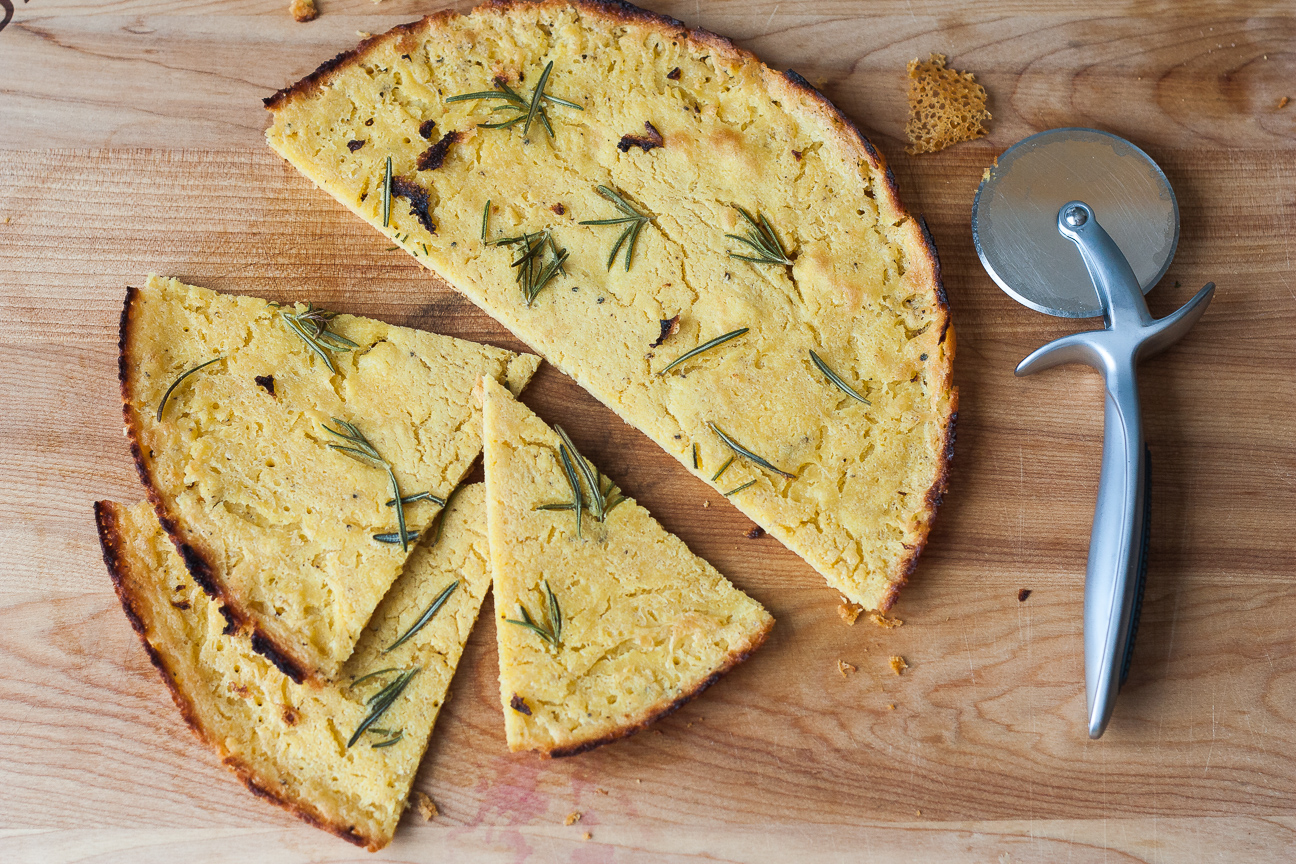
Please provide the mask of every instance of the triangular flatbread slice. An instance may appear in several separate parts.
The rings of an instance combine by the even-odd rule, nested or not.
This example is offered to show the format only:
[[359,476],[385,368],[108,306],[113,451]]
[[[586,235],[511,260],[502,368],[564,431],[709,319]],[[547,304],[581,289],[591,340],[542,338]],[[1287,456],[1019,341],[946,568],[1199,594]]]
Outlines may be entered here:
[[[519,392],[535,371],[539,358],[357,317],[324,313],[301,304],[282,306],[152,277],[143,289],[129,289],[121,322],[120,375],[127,433],[148,496],[197,582],[222,601],[238,626],[252,633],[254,645],[294,678],[332,679],[350,654],[368,618],[400,572],[416,537],[433,519],[441,501],[459,483],[480,451],[480,408],[470,394],[479,375],[493,377]],[[429,496],[399,508],[405,519],[406,543],[402,546],[391,478],[403,497]]]
[[[635,501],[624,497],[591,464],[567,448],[560,437],[493,380],[484,381],[485,453],[489,532],[500,665],[500,684],[508,744],[512,750],[536,750],[551,756],[572,755],[628,735],[681,706],[743,660],[764,641],[773,624],[773,617],[660,525]],[[569,466],[586,504],[578,532],[573,497]]]
[[[189,725],[258,796],[268,798],[313,824],[374,851],[390,843],[438,713],[489,584],[483,486],[478,484],[461,489],[449,506],[438,540],[421,542],[366,629],[339,682],[321,687],[295,684],[252,649],[246,637],[229,631],[221,603],[208,597],[193,580],[146,502],[130,508],[107,501],[95,505],[103,554],[123,606]],[[408,681],[390,705],[349,747],[348,740],[375,708],[366,702],[408,674]],[[393,649],[393,645],[426,617],[426,622]]]
[[375,36],[265,101],[275,118],[266,135],[271,146],[305,175],[477,304],[805,560],[847,598],[870,609],[891,607],[923,547],[946,485],[957,397],[952,381],[954,335],[934,247],[923,223],[906,212],[885,161],[844,115],[796,73],[775,71],[724,39],[624,3],[496,1],[463,15],[444,12]]

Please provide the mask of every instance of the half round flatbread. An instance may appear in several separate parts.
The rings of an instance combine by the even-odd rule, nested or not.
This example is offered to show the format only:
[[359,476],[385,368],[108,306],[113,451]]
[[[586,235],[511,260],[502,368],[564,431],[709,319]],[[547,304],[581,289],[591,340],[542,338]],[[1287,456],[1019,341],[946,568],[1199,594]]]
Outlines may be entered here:
[[446,12],[372,38],[265,101],[274,115],[268,143],[304,174],[462,292],[811,564],[843,595],[869,608],[888,609],[923,547],[946,484],[957,398],[950,373],[955,344],[936,254],[924,225],[905,212],[881,156],[847,119],[797,74],[775,72],[726,40],[622,3],[548,1],[492,3],[464,16]]

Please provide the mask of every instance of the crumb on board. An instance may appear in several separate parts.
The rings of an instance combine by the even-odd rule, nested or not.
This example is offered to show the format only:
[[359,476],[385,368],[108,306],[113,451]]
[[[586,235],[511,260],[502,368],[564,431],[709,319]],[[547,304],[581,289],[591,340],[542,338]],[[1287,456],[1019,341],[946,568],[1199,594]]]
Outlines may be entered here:
[[596,788],[596,793],[604,795],[608,795],[609,794],[608,790],[601,788]]
[[592,839],[592,833],[586,830],[582,835],[582,840],[588,841]]
[[702,504],[703,509],[704,508],[709,508],[710,504],[710,500],[704,500]]
[[291,0],[289,10],[295,20],[303,23],[313,20],[318,17],[319,11],[315,0]]
[[906,151],[911,155],[935,152],[957,143],[983,137],[988,133],[983,122],[992,118],[986,107],[987,97],[985,89],[975,82],[973,74],[946,68],[946,55],[932,53],[927,61],[915,59],[908,64],[909,89],[908,94],[909,114],[905,129],[910,144]]
[[1287,104],[1289,104],[1290,100],[1288,96],[1283,96],[1280,100],[1277,107],[1279,110],[1286,107]]
[[579,811],[573,811],[566,816],[564,820],[564,825],[569,826],[573,825],[582,819],[582,813]]
[[753,540],[758,539],[764,536],[766,532],[761,526],[757,525],[752,527],[745,535],[748,538]]
[[886,707],[887,707],[887,710],[896,710],[896,704],[894,703],[888,703]]
[[843,660],[839,659],[838,664],[838,670],[843,677],[847,677],[852,673],[856,672],[858,667]]
[[1018,591],[1017,598],[1018,602],[1024,602],[1030,597],[1032,592],[1031,589],[1022,588]]
[[862,607],[843,598],[837,610],[840,617],[849,625],[853,625],[863,611]]
[[412,792],[411,799],[412,808],[424,821],[428,821],[439,815],[439,811],[437,807],[430,797],[424,793],[419,791]]
[[889,618],[882,613],[872,612],[869,619],[877,626],[886,629],[893,629],[902,626],[904,622],[900,619],[896,618]]
[[889,659],[889,664],[891,669],[897,676],[901,675],[904,670],[909,668],[907,663],[904,658],[898,655],[892,655]]
[[371,38],[373,34],[371,32],[358,30],[354,32],[358,35],[356,36],[362,39],[366,39]]

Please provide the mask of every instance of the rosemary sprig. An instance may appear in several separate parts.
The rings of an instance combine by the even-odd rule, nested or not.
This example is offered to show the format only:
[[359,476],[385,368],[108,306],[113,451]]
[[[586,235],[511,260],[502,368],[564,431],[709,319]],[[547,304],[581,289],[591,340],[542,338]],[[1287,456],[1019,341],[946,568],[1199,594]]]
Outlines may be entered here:
[[744,327],[717,337],[691,350],[670,363],[657,374],[664,375],[676,366],[685,362],[702,353],[747,333],[750,328]]
[[480,128],[506,129],[523,122],[523,137],[527,137],[531,125],[538,118],[551,138],[555,135],[544,108],[543,102],[580,110],[584,108],[573,102],[553,96],[544,92],[554,64],[551,60],[545,68],[529,100],[524,97],[499,78],[495,80],[495,90],[468,93],[446,98],[446,103],[475,100],[502,100],[505,104],[495,107],[492,111],[516,111],[518,115],[503,122],[478,124]]
[[[564,263],[568,256],[568,251],[557,247],[549,229],[494,241],[495,245],[522,245],[522,255],[511,266],[518,269],[517,279],[529,308],[536,297],[558,273],[565,273]],[[547,251],[549,258],[548,263],[543,263]]]
[[[323,428],[328,432],[347,442],[349,446],[333,443],[328,444],[328,448],[340,451],[384,469],[388,476],[393,500],[402,498],[394,472],[390,463],[385,460],[355,425],[335,417],[331,420],[343,430],[339,431],[322,424]],[[403,507],[396,507],[398,526],[398,537],[403,551],[408,551],[411,535],[407,530],[404,516]],[[374,539],[383,542],[382,535],[374,535]]]
[[724,236],[737,240],[751,248],[757,256],[744,255],[730,252],[729,256],[754,263],[792,265],[792,261],[786,254],[776,233],[766,217],[762,214],[758,215],[759,223],[745,208],[734,206],[750,226],[746,237],[728,233]]
[[[418,494],[402,497],[401,500],[402,505],[406,505],[422,501],[428,501],[444,508],[446,501],[428,492]],[[395,498],[386,501],[384,505],[390,507],[395,505]]]
[[871,402],[853,389],[830,368],[825,361],[811,349],[809,353],[812,360],[818,369],[835,385],[843,392],[849,396],[865,404],[871,405]]
[[[588,510],[598,522],[603,523],[612,510],[626,499],[614,482],[600,473],[596,467],[581,455],[565,431],[555,424],[555,429],[560,437],[559,454],[573,497],[573,502],[548,504],[537,506],[536,511],[577,511],[577,537],[581,536],[581,522],[584,510]],[[581,484],[582,479],[590,491],[586,494]]]
[[361,722],[347,743],[347,748],[351,747],[398,699],[415,675],[420,671],[422,667],[415,667],[402,673],[390,683],[368,699],[367,703],[370,707],[370,712]]
[[510,619],[505,619],[505,623],[510,623],[532,631],[556,647],[560,646],[562,633],[562,616],[558,601],[547,580],[545,580],[544,585],[546,596],[547,612],[548,618],[547,627],[537,624],[525,607],[518,603],[518,610],[522,620]]
[[483,209],[481,227],[481,240],[486,242],[488,234],[489,215],[491,203],[488,199]]
[[384,649],[383,654],[389,653],[402,645],[422,629],[435,615],[459,586],[459,580],[454,580],[436,597],[416,622],[388,648]]
[[554,429],[562,440],[563,444],[571,455],[586,483],[590,490],[591,513],[597,521],[603,522],[606,515],[607,501],[597,472],[585,458],[580,455],[570,438],[562,427],[555,424]]
[[390,219],[391,201],[392,172],[393,170],[392,159],[389,154],[386,159],[386,167],[383,187],[382,204],[383,226],[388,228]]
[[165,392],[159,404],[156,414],[156,422],[161,423],[164,409],[172,393],[178,386],[183,381],[189,376],[196,372],[225,358],[224,356],[220,356],[204,362],[182,373],[168,388]]
[[338,313],[316,308],[308,302],[306,310],[300,313],[281,312],[284,321],[326,365],[330,372],[336,374],[336,370],[327,352],[346,352],[358,348],[358,344],[327,329],[328,324]]
[[624,266],[626,271],[630,270],[633,253],[640,231],[653,218],[638,211],[617,192],[605,185],[599,185],[597,189],[600,195],[612,202],[623,215],[619,217],[607,219],[580,221],[580,225],[627,225],[612,248],[607,261],[607,269],[611,269],[620,249],[625,245],[626,249]]
[[708,421],[708,426],[718,435],[722,442],[736,454],[750,461],[759,466],[788,479],[795,479],[795,476],[776,467],[771,463],[744,447],[721,430],[712,422]]
[[737,456],[731,456],[710,479],[713,482],[717,481],[727,470],[735,460]]
[[755,484],[758,480],[754,479],[727,492],[723,493],[724,497],[730,497],[741,491]]

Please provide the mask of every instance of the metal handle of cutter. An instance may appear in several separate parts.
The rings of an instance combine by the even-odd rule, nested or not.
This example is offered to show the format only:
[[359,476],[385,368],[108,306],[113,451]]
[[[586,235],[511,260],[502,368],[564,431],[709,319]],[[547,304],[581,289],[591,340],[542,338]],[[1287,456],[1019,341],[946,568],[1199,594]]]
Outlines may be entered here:
[[1099,738],[1107,726],[1128,662],[1135,630],[1146,547],[1148,477],[1136,372],[1137,361],[1176,342],[1202,314],[1214,293],[1210,283],[1186,305],[1165,319],[1152,319],[1137,279],[1123,253],[1099,223],[1090,206],[1074,200],[1058,210],[1058,232],[1075,243],[1104,307],[1105,329],[1072,334],[1041,347],[1018,365],[1017,375],[1025,375],[1063,363],[1082,362],[1102,372],[1106,387],[1105,426],[1101,475],[1091,537],[1085,587],[1084,630],[1088,731],[1091,738]]

